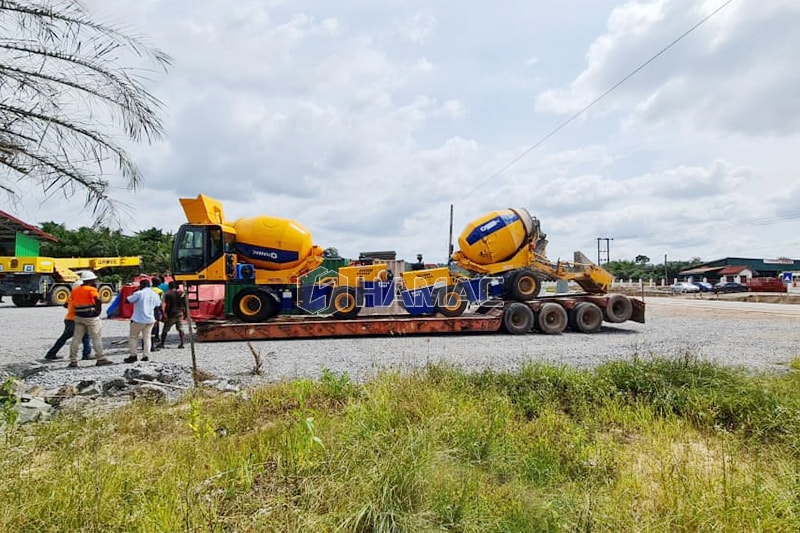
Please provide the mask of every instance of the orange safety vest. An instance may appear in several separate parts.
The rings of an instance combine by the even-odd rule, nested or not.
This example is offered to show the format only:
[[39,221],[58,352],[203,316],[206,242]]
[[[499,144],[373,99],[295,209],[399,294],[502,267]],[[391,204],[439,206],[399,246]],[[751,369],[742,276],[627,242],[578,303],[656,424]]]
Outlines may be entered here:
[[70,296],[70,300],[74,307],[74,313],[78,316],[90,317],[95,316],[95,306],[99,296],[97,288],[87,285],[81,285],[72,290]]

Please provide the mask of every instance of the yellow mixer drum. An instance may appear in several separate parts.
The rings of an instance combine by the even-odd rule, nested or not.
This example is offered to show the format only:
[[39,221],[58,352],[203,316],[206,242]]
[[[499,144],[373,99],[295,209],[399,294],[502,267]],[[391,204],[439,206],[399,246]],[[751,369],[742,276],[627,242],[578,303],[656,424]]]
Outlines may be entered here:
[[298,265],[310,255],[313,247],[311,233],[299,223],[293,220],[267,216],[238,219],[233,225],[237,235],[236,249],[241,262],[253,263],[256,267],[272,270],[279,270],[292,268]]
[[461,234],[458,240],[460,251],[466,259],[480,265],[492,264],[507,260],[519,251],[528,241],[531,233],[534,229],[533,219],[527,210],[522,208],[493,211],[469,223]]

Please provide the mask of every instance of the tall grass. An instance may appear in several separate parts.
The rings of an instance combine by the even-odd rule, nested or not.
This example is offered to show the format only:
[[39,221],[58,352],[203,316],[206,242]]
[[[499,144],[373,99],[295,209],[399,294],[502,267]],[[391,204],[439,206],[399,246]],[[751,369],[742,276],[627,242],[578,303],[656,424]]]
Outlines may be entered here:
[[60,416],[48,423],[20,427],[1,445],[0,465],[6,477],[0,488],[0,531],[450,531],[653,530],[797,531],[800,527],[800,379],[793,370],[781,375],[754,376],[687,357],[670,359],[654,358],[609,363],[592,371],[546,365],[528,365],[519,371],[469,373],[437,364],[411,374],[386,373],[361,386],[326,370],[321,379],[284,382],[223,398],[197,393],[168,408],[134,404],[101,417]]

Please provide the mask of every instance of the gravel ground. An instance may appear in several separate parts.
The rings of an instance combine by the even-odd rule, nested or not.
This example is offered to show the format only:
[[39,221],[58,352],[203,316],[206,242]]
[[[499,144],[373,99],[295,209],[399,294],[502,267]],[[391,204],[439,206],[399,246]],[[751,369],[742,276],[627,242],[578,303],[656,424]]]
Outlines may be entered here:
[[[317,378],[324,367],[338,373],[347,372],[356,380],[363,380],[385,369],[408,369],[439,361],[453,362],[466,370],[493,369],[515,369],[530,361],[590,367],[609,360],[629,358],[636,354],[679,355],[688,352],[727,365],[743,366],[753,371],[785,370],[787,361],[800,356],[800,306],[701,300],[686,298],[649,298],[647,302],[647,324],[605,325],[599,333],[588,335],[570,332],[555,337],[536,334],[517,336],[496,334],[456,336],[326,339],[286,341],[254,341],[253,346],[264,358],[264,375],[258,378],[252,377],[253,357],[245,342],[197,343],[195,349],[199,368],[217,377],[248,385],[260,380],[306,377]],[[64,310],[58,307],[17,308],[7,300],[0,304],[0,368],[18,362],[38,362],[62,331]],[[104,347],[107,355],[118,364],[95,368],[93,361],[80,361],[80,369],[66,369],[68,345],[61,349],[64,360],[46,363],[47,371],[30,376],[25,382],[51,387],[83,380],[107,380],[121,376],[130,365],[121,362],[126,355],[127,320],[103,320]],[[150,363],[135,363],[141,367],[151,366],[183,369],[188,379],[191,362],[191,349],[177,350],[177,334],[172,331],[166,349],[154,353]]]

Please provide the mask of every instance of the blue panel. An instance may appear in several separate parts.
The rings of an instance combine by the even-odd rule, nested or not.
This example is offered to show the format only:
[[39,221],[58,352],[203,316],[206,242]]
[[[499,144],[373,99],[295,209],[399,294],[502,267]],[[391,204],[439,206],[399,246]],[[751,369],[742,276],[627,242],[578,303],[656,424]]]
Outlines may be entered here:
[[432,294],[433,287],[425,287],[420,289],[402,291],[401,294],[403,305],[409,314],[413,315],[428,314],[433,313],[435,310]]
[[484,302],[490,298],[498,295],[503,285],[503,278],[491,276],[479,276],[481,277],[472,278],[467,281],[464,281],[460,284],[467,296],[467,300],[471,302]]
[[467,237],[466,240],[469,245],[472,245],[491,234],[520,219],[514,212],[497,216],[491,219],[472,231]]
[[276,263],[290,263],[298,260],[299,256],[299,252],[263,247],[241,243],[237,243],[236,248],[237,252],[242,255],[251,259]]
[[395,293],[395,282],[393,280],[386,282],[364,282],[363,288],[359,289],[364,298],[364,307],[390,307],[394,301]]
[[332,285],[326,285],[322,286],[316,285],[305,285],[298,288],[298,306],[307,312],[312,313],[319,313],[327,309],[332,291]]

